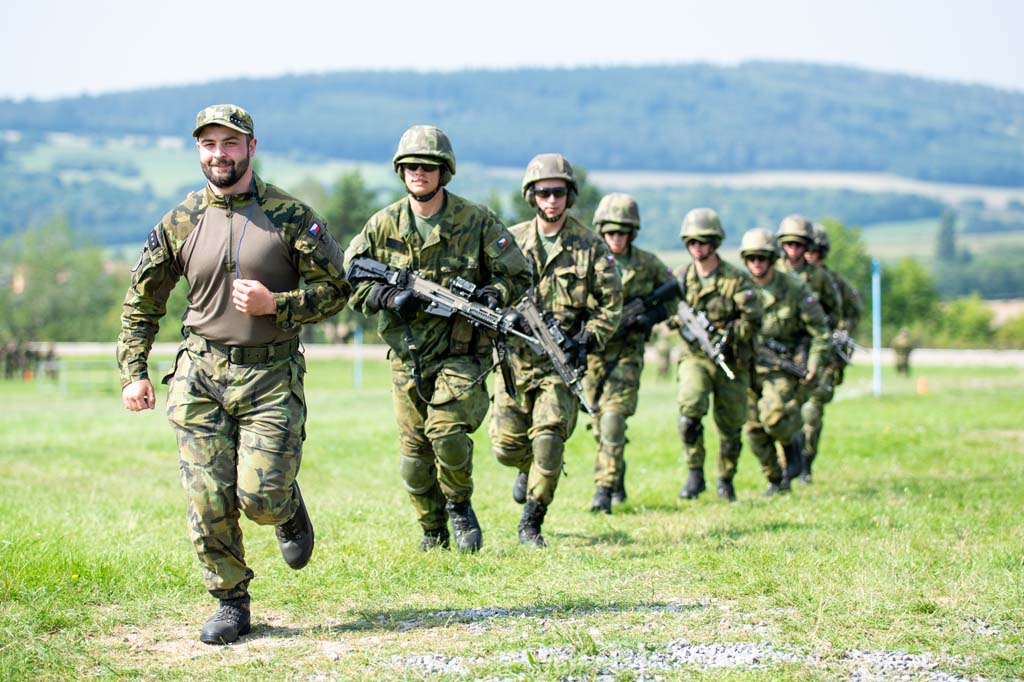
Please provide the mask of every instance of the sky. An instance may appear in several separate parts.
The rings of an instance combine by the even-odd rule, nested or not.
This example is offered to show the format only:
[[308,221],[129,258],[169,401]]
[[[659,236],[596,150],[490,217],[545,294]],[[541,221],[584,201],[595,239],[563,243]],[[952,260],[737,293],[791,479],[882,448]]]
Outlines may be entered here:
[[976,83],[1024,92],[1024,3],[1019,0],[775,0],[764,2],[733,0],[622,0],[498,2],[477,1],[343,0],[251,0],[235,3],[194,0],[11,0],[0,12],[0,99],[47,99],[234,78],[363,69],[446,71],[461,69],[693,63],[734,64],[752,59],[838,64],[957,82]]

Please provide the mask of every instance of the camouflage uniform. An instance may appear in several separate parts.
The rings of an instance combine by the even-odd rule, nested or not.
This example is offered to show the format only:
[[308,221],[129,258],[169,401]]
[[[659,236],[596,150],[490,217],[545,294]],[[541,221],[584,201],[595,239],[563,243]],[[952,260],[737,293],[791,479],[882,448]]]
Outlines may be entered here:
[[683,344],[677,371],[678,383],[679,430],[684,459],[690,471],[703,470],[705,456],[702,421],[708,410],[710,396],[714,395],[714,418],[720,439],[718,468],[720,482],[731,482],[735,474],[742,443],[740,435],[745,416],[745,404],[753,361],[753,339],[761,325],[762,303],[748,274],[725,261],[720,261],[714,272],[702,283],[694,263],[680,269],[676,275],[684,281],[685,301],[695,312],[704,312],[709,322],[720,332],[731,327],[730,340],[725,351],[726,363],[736,376],[731,380],[695,341]]
[[[511,398],[505,389],[503,380],[499,375],[494,391],[494,408],[489,428],[495,456],[500,463],[528,473],[527,499],[546,507],[551,503],[562,471],[564,442],[575,428],[579,402],[574,393],[564,385],[546,356],[536,354],[523,342],[513,339],[510,361],[515,379],[516,399]],[[551,311],[567,335],[574,336],[585,329],[595,336],[597,350],[603,348],[618,324],[622,303],[622,283],[604,241],[570,215],[558,233],[557,243],[544,260],[537,234],[540,222],[538,218],[509,228],[515,240],[534,266],[536,303],[542,308]]]
[[897,373],[909,376],[910,372],[909,358],[914,346],[909,331],[905,328],[901,328],[898,333],[893,339],[891,343],[895,357],[895,368]]
[[[303,390],[304,360],[297,346],[301,324],[318,322],[343,308],[351,288],[342,275],[343,253],[322,222],[307,205],[253,175],[252,192],[222,196],[207,188],[192,193],[162,219],[149,236],[125,299],[117,348],[122,387],[149,377],[147,359],[171,290],[184,274],[189,280],[190,295],[184,323],[193,322],[163,383],[170,382],[167,413],[177,437],[182,485],[187,493],[190,535],[204,570],[207,589],[220,600],[245,597],[253,572],[246,564],[238,519],[242,512],[257,524],[280,525],[294,516],[301,502],[293,483],[300,466],[306,409]],[[274,291],[275,315],[250,317],[230,309],[211,311],[205,303],[230,299],[230,278],[225,276],[222,254],[248,276],[261,281]],[[194,263],[195,245],[204,239],[220,243],[215,267],[203,269]],[[216,225],[232,225],[245,219],[241,234],[218,233]],[[226,281],[227,291],[210,291]]]
[[[465,502],[473,495],[472,442],[468,435],[480,426],[488,408],[487,389],[480,379],[491,364],[492,344],[489,335],[459,316],[446,318],[418,311],[407,325],[417,347],[422,397],[417,390],[414,360],[406,340],[407,324],[393,311],[376,309],[371,300],[372,282],[356,284],[350,305],[368,314],[379,313],[377,330],[391,349],[392,391],[399,432],[399,469],[423,531],[437,531],[447,526],[446,501]],[[409,196],[401,199],[373,215],[346,251],[346,264],[358,256],[368,256],[396,268],[413,269],[425,278],[448,288],[457,276],[479,286],[493,286],[505,305],[519,297],[530,283],[528,264],[508,231],[491,210],[447,192],[441,220],[425,240],[416,229]]]

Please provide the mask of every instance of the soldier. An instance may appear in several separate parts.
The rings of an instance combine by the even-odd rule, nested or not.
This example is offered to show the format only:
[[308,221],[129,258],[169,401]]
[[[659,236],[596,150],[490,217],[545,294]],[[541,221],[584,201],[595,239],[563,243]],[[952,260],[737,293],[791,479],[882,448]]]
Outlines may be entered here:
[[[812,464],[818,453],[818,447],[823,424],[824,406],[833,399],[835,388],[843,383],[846,361],[833,351],[831,360],[823,371],[821,382],[832,389],[823,386],[814,388],[801,410],[803,422],[803,448],[800,480],[806,484],[812,483]],[[838,290],[841,303],[834,330],[845,332],[851,337],[855,334],[862,312],[862,308],[859,293],[840,273],[830,270],[825,263],[830,249],[830,241],[825,226],[815,222],[812,227],[814,238],[805,255],[806,262],[820,267],[832,283],[832,288]]]
[[892,339],[892,346],[895,357],[895,364],[896,372],[908,377],[910,373],[909,358],[914,346],[909,331],[906,327],[900,327],[898,334]]
[[685,301],[695,312],[702,313],[719,333],[729,335],[724,360],[736,376],[730,379],[721,367],[709,357],[696,340],[684,343],[678,368],[678,428],[689,476],[679,495],[684,499],[696,499],[706,488],[703,469],[705,456],[702,420],[709,408],[710,396],[714,394],[714,419],[719,434],[718,497],[731,502],[736,499],[733,481],[742,444],[741,431],[746,413],[745,404],[753,361],[753,341],[760,327],[762,312],[761,302],[747,273],[720,259],[717,250],[725,236],[718,214],[709,208],[696,208],[687,213],[681,227],[680,237],[693,261],[676,273],[684,285]]
[[[536,218],[512,227],[511,232],[533,266],[536,304],[552,313],[561,327],[574,340],[573,354],[582,366],[588,353],[602,349],[618,325],[622,303],[622,285],[612,257],[603,240],[566,212],[573,204],[579,190],[569,161],[559,154],[541,154],[533,158],[527,167],[522,185],[523,198],[538,211]],[[528,546],[546,547],[541,528],[563,469],[564,444],[574,430],[579,406],[578,397],[564,384],[547,357],[533,352],[525,343],[513,339],[510,360],[515,382],[515,399],[506,390],[503,377],[495,383],[493,412],[489,428],[495,458],[502,464],[519,470],[513,489],[514,501],[525,505],[518,529],[519,542]]]
[[[744,427],[748,442],[769,482],[765,495],[789,491],[791,478],[798,476],[801,448],[798,435],[802,426],[800,413],[802,384],[814,382],[827,361],[829,350],[829,333],[824,311],[808,287],[798,278],[776,270],[774,264],[777,255],[771,231],[763,228],[755,228],[745,233],[741,241],[740,254],[755,284],[763,305],[763,318],[756,344],[766,344],[788,360],[797,356],[802,338],[810,337],[806,375],[802,380],[783,371],[777,366],[765,366],[758,363],[752,377],[748,401],[748,420]],[[776,444],[781,444],[786,464],[785,471],[780,467]]]
[[[673,295],[630,320],[623,320],[603,351],[589,355],[585,384],[586,392],[597,409],[593,424],[598,447],[595,463],[595,493],[589,510],[611,514],[612,502],[621,503],[626,497],[624,484],[625,464],[623,457],[626,440],[626,419],[636,412],[640,379],[644,364],[644,346],[653,326],[667,317],[679,297]],[[624,300],[643,299],[664,283],[674,280],[671,271],[653,254],[633,246],[640,224],[638,204],[631,195],[618,193],[606,195],[601,199],[594,216],[595,229],[600,233],[615,259],[615,266],[621,280]]]
[[218,610],[204,625],[199,639],[208,644],[228,644],[251,630],[248,585],[254,574],[245,561],[239,513],[262,525],[273,525],[284,560],[292,569],[304,568],[314,549],[314,530],[295,479],[300,467],[306,410],[303,387],[305,364],[297,339],[302,324],[320,321],[344,307],[350,288],[342,274],[343,254],[322,221],[311,209],[277,187],[263,182],[250,166],[257,145],[251,115],[235,104],[209,106],[198,113],[194,130],[200,165],[209,182],[168,213],[149,235],[125,299],[117,348],[124,406],[131,412],[155,408],[156,401],[146,362],[170,293],[183,275],[189,284],[188,303],[183,319],[185,336],[171,371],[162,380],[169,385],[167,413],[177,437],[181,480],[187,494],[190,535],[205,572],[206,589],[221,602]]
[[[484,379],[490,368],[493,342],[489,336],[460,316],[446,318],[425,313],[411,290],[379,283],[356,283],[350,305],[367,314],[379,313],[377,331],[391,348],[392,394],[399,431],[399,470],[423,531],[420,549],[449,548],[449,517],[459,551],[476,552],[482,547],[482,532],[471,503],[473,488],[473,443],[469,435],[481,425],[489,403]],[[445,187],[457,170],[452,144],[442,129],[418,124],[402,134],[392,164],[408,195],[374,214],[346,251],[346,265],[356,256],[367,256],[397,268],[408,268],[445,287],[458,276],[476,285],[479,300],[494,308],[516,300],[530,283],[528,263],[503,224],[491,210],[450,193]]]
[[775,266],[777,271],[796,275],[806,283],[812,292],[818,299],[828,319],[830,331],[834,330],[842,314],[842,302],[841,293],[833,281],[820,267],[805,257],[814,244],[814,232],[812,224],[808,219],[798,214],[792,214],[783,219],[776,234],[777,239],[783,252]]

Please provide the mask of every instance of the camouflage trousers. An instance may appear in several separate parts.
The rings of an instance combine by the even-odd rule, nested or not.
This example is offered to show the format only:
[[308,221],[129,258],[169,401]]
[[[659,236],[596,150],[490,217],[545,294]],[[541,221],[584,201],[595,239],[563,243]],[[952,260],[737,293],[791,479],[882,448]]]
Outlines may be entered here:
[[751,449],[761,464],[763,472],[768,480],[776,482],[782,477],[779,451],[775,444],[789,445],[802,428],[802,421],[800,412],[804,389],[797,378],[781,371],[758,368],[748,395],[748,417],[744,430]]
[[278,525],[290,519],[299,507],[293,484],[300,467],[306,410],[303,386],[305,361],[299,352],[264,364],[241,365],[232,363],[212,349],[205,349],[202,340],[190,335],[179,350],[174,369],[164,380],[169,384],[167,414],[176,434],[180,460],[180,478],[188,499],[187,515],[190,536],[204,571],[205,586],[214,597],[222,599],[244,596],[253,573],[246,563],[239,513],[260,525]]
[[801,413],[803,424],[804,445],[803,452],[804,457],[814,460],[818,453],[818,446],[823,426],[823,419],[825,407],[834,398],[834,389],[843,382],[844,368],[832,366],[826,369],[821,377],[821,381],[833,387],[832,391],[821,388],[813,388],[807,400],[801,408]]
[[470,499],[473,492],[473,443],[469,435],[481,425],[489,405],[486,388],[483,381],[467,389],[487,367],[474,355],[453,355],[442,360],[438,366],[428,369],[421,378],[422,399],[418,392],[412,369],[397,359],[392,360],[392,397],[399,434],[399,471],[423,530],[435,530],[445,527],[447,520],[445,506],[447,501],[460,502]]
[[[736,472],[741,446],[741,432],[747,412],[746,403],[750,380],[749,370],[736,369],[736,379],[729,379],[713,361],[704,356],[684,354],[677,368],[678,381],[677,400],[679,415],[700,422],[708,412],[713,394],[713,417],[718,431],[720,444],[718,463],[719,477],[730,481]],[[686,467],[703,469],[706,455],[702,428],[698,428],[694,437],[681,433],[682,452]]]
[[527,498],[546,506],[550,505],[564,467],[564,443],[575,429],[580,401],[553,370],[536,381],[517,383],[515,400],[507,394],[502,376],[498,374],[495,383],[492,414],[489,426],[489,432],[495,457],[502,464],[528,473]]
[[597,405],[597,411],[592,420],[593,433],[597,444],[597,450],[594,467],[594,486],[615,488],[624,466],[624,449],[626,442],[626,418],[636,413],[640,380],[644,364],[642,355],[626,355],[619,358],[616,363],[592,353],[588,358],[588,366],[584,382],[584,389],[589,400]]

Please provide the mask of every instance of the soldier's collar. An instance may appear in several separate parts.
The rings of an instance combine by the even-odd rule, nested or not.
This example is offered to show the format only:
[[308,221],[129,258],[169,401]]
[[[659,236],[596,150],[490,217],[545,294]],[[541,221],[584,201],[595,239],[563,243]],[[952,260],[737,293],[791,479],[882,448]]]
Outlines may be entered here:
[[216,194],[210,186],[209,181],[205,187],[205,193],[207,204],[218,208],[231,209],[236,209],[242,206],[247,206],[254,196],[257,200],[264,195],[266,185],[254,172],[253,177],[252,189],[249,191],[227,195]]

